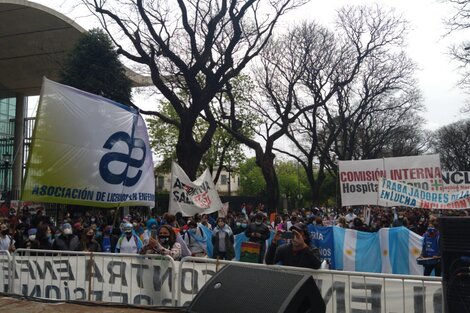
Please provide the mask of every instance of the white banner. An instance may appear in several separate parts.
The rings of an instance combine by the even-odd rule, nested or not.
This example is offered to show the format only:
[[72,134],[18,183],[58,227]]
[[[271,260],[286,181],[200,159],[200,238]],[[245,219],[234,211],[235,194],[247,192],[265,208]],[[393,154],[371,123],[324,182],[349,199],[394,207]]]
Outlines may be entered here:
[[430,155],[390,158],[367,160],[339,161],[339,170],[342,206],[359,205],[378,205],[378,200],[377,196],[378,188],[378,182],[381,177],[413,184],[414,186],[425,190],[429,190],[433,191],[442,189],[442,173],[440,165],[439,155]]
[[[98,301],[127,304],[163,306],[172,306],[173,292],[175,300],[179,299],[177,306],[189,305],[196,295],[207,282],[223,265],[201,261],[195,262],[184,262],[181,267],[179,262],[175,262],[175,268],[171,266],[171,262],[151,258],[121,257],[117,253],[115,256],[105,255],[94,255],[92,259],[87,255],[80,255],[72,257],[60,256],[30,256],[26,257],[16,256],[13,266],[14,276],[11,280],[13,284],[12,293],[32,297],[63,300]],[[305,269],[284,268],[283,270],[299,274],[312,275],[325,302],[328,312],[350,313],[357,312],[442,312],[442,295],[441,282],[434,280],[417,280],[398,275],[396,279],[392,278],[384,278],[378,275],[374,277],[363,275],[354,276],[340,271],[316,271]],[[8,260],[0,258],[1,267],[8,270]],[[9,281],[8,275],[3,277],[4,284]],[[240,288],[244,288],[244,282],[240,280]],[[268,265],[264,268],[274,268]],[[172,280],[177,276],[177,281]]]
[[468,171],[449,171],[447,172],[443,172],[444,191],[447,192],[456,192],[464,190],[470,189],[470,172]]
[[208,214],[219,211],[223,207],[219,196],[215,187],[210,173],[208,169],[196,180],[192,182],[181,167],[173,161],[172,166],[171,185],[169,207],[169,212],[173,214],[180,212],[185,216],[193,216],[197,213],[202,214]]
[[378,193],[379,205],[388,205],[413,207],[431,209],[459,209],[470,208],[470,190],[464,190],[454,193],[444,193],[440,191],[430,191],[421,189],[408,184],[381,178],[379,182],[379,189]]
[[22,200],[42,202],[85,205],[102,207],[131,206],[155,206],[155,183],[152,156],[145,122],[136,110],[102,97],[44,79],[41,94],[25,178]]

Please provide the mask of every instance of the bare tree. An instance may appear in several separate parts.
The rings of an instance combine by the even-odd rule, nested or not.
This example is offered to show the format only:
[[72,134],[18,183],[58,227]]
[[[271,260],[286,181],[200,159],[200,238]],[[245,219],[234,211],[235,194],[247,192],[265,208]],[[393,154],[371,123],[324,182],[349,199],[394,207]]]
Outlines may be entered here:
[[[382,115],[395,129],[400,125],[399,116],[421,108],[419,101],[419,95],[414,88],[412,77],[415,66],[399,51],[405,37],[406,23],[391,12],[384,11],[377,7],[346,7],[338,12],[337,32],[333,33],[323,30],[316,48],[311,51],[310,62],[302,82],[308,90],[310,109],[301,114],[295,124],[290,125],[287,135],[296,148],[278,149],[283,153],[297,159],[304,168],[311,187],[311,195],[313,202],[318,200],[321,186],[326,177],[325,171],[336,172],[335,159],[352,159],[361,150],[366,149],[373,143],[375,149],[383,149],[389,139],[394,138],[390,130],[386,133],[388,137],[383,136],[383,132],[376,131],[372,140],[372,129],[379,130],[378,126],[380,122],[375,120]],[[314,32],[310,31],[305,34],[313,37]],[[370,137],[361,137],[367,133]]]
[[[175,120],[162,114],[156,110],[144,113],[152,114],[177,127],[179,131],[176,153],[178,161],[190,178],[194,179],[202,157],[209,148],[217,126],[210,104],[223,87],[239,74],[244,67],[263,50],[279,19],[285,12],[303,3],[305,0],[276,0],[272,1],[250,0],[182,0],[172,1],[158,0],[148,1],[138,0],[134,1],[126,0],[113,1],[99,0],[83,0],[90,10],[96,14],[118,48],[118,52],[130,60],[146,67],[155,86],[174,108],[180,120]],[[209,123],[207,130],[200,140],[195,139],[193,131],[197,119],[202,114]],[[181,98],[180,94],[188,95]]]
[[435,131],[432,143],[432,147],[434,151],[439,153],[441,164],[445,170],[453,171],[470,171],[470,160],[468,157],[470,154],[470,120],[462,120],[443,127]]
[[[315,181],[312,161],[319,156],[327,159],[328,150],[319,151],[318,131],[321,119],[325,121],[332,120],[340,109],[336,101],[346,87],[353,83],[369,59],[374,59],[391,47],[402,45],[406,24],[399,18],[376,7],[346,7],[338,12],[338,34],[334,34],[314,23],[306,23],[293,29],[285,36],[278,39],[261,54],[261,66],[257,74],[261,97],[253,106],[257,113],[265,119],[263,133],[264,147],[258,142],[248,140],[232,129],[236,138],[255,150],[257,163],[262,169],[267,185],[268,197],[272,207],[276,206],[279,194],[273,164],[275,156],[274,151],[280,151],[297,159],[305,169],[312,187]],[[275,146],[276,141],[285,135],[289,137],[297,148],[297,152],[290,148],[281,149]],[[339,130],[334,130],[328,140],[332,144],[339,134]],[[230,116],[232,121],[236,120],[236,112],[232,108]],[[348,115],[350,120],[357,113],[353,112]],[[298,123],[305,125],[309,128],[298,127]],[[308,146],[303,146],[302,142],[309,142]],[[357,111],[357,108],[349,107],[350,110]],[[302,133],[309,138],[301,137]]]

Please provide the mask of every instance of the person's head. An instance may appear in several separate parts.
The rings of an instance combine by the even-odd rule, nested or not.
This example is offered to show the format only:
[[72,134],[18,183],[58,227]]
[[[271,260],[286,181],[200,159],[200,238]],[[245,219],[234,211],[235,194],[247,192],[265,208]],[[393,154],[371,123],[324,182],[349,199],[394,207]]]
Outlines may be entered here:
[[161,244],[166,247],[172,247],[173,245],[176,241],[176,235],[171,226],[167,225],[163,225],[159,228],[158,233],[158,239],[160,243]]
[[263,223],[264,215],[261,213],[257,213],[255,216],[255,220],[254,218],[255,224],[260,225]]
[[8,234],[9,232],[8,225],[5,223],[1,223],[0,226],[0,233],[4,236]]
[[32,241],[36,239],[37,230],[36,228],[32,228],[28,230],[28,238],[31,242]]
[[165,220],[168,225],[175,226],[176,224],[176,219],[175,215],[171,214],[167,214],[165,218]]
[[39,240],[50,239],[52,236],[52,231],[48,224],[40,223],[37,228],[36,238]]
[[95,235],[95,230],[91,227],[90,227],[86,229],[85,230],[83,234],[84,239],[88,240],[89,241],[93,239]]
[[65,223],[61,225],[61,230],[63,235],[67,236],[72,235],[73,232],[72,229],[71,225],[69,223]]
[[217,220],[217,225],[219,228],[223,228],[225,226],[226,222],[225,218],[221,217],[218,217]]
[[126,236],[126,237],[130,237],[132,236],[133,226],[131,223],[125,223],[123,226],[123,231]]
[[81,222],[76,222],[78,223],[75,223],[73,227],[74,227],[74,230],[79,231],[83,230],[83,226],[82,226]]
[[315,224],[321,226],[323,226],[323,221],[321,217],[317,216],[315,219]]
[[[290,227],[290,231],[294,231],[300,234],[301,237],[304,243],[308,245],[310,244],[310,235],[308,231],[308,226],[303,223],[299,222]],[[292,243],[294,246],[300,243],[296,243],[296,240],[293,240]]]
[[113,226],[111,225],[106,225],[104,229],[104,233],[110,235],[108,234],[112,234],[113,230]]

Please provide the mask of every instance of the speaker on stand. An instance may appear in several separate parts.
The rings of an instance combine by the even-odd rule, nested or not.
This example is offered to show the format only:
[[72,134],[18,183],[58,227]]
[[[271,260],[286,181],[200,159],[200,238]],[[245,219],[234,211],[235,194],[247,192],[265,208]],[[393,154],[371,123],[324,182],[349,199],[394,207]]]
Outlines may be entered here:
[[450,313],[470,313],[470,217],[449,217],[439,217],[440,244],[442,265],[442,281],[444,296],[445,312]]
[[224,267],[207,282],[192,301],[187,311],[193,313],[239,313],[251,312],[262,313],[324,313],[327,308],[312,276],[289,272],[232,265],[231,264]]

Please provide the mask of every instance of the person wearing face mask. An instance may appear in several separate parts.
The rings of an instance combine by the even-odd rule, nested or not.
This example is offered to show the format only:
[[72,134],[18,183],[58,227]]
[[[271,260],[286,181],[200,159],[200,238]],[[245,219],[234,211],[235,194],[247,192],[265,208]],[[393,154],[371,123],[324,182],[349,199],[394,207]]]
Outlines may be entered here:
[[267,225],[262,220],[266,217],[261,213],[257,213],[255,216],[254,222],[250,223],[246,229],[245,234],[249,239],[250,242],[257,243],[260,245],[260,252],[259,256],[258,263],[263,263],[265,250],[266,250],[266,241],[270,236],[270,231]]
[[279,245],[279,241],[281,240],[281,234],[283,231],[278,230],[275,235],[270,246],[266,254],[266,264],[273,264],[306,268],[319,269],[321,265],[320,255],[318,249],[310,248],[310,237],[307,225],[299,222],[293,225],[290,229],[293,233],[293,238],[290,242]]
[[72,227],[69,223],[65,223],[61,225],[61,235],[58,236],[54,241],[52,245],[52,249],[54,250],[69,251],[80,251],[80,240],[77,236],[73,234]]
[[242,216],[240,216],[237,220],[235,224],[235,226],[233,230],[234,235],[237,235],[241,233],[245,232],[246,229],[248,225],[247,220]]
[[147,245],[149,241],[150,237],[156,238],[158,230],[158,225],[157,221],[153,218],[151,218],[147,221],[146,226],[147,226],[142,236],[144,246],[145,245]]
[[97,240],[93,237],[95,237],[95,233],[94,228],[90,227],[84,230],[81,240],[81,247],[82,251],[91,252],[101,252],[101,247]]
[[116,253],[138,254],[142,250],[143,244],[140,238],[134,233],[133,228],[133,224],[129,223],[123,224],[123,232],[118,241],[116,247]]
[[188,225],[188,229],[185,233],[183,239],[190,251],[192,256],[201,257],[205,257],[207,254],[207,237],[201,228],[197,224],[194,220],[190,220],[187,225]]
[[421,263],[424,267],[424,276],[430,276],[434,269],[435,276],[441,276],[441,265],[440,260],[441,256],[439,243],[440,237],[439,232],[437,228],[437,218],[433,216],[429,219],[429,225],[426,231],[423,236],[423,241],[421,254],[418,259],[418,263],[422,262],[422,259],[427,259],[426,262]]
[[30,249],[31,248],[32,249],[51,250],[53,241],[51,228],[48,225],[40,223],[38,226],[36,236],[35,234],[35,238],[31,243]]
[[33,242],[35,241],[37,232],[37,228],[30,228],[28,231],[28,239],[26,243],[26,248],[30,249],[32,245]]
[[8,225],[4,223],[3,223],[1,224],[0,225],[0,250],[5,250],[11,252],[15,251],[15,242],[11,235],[9,233]]
[[234,244],[234,236],[232,231],[230,227],[226,223],[224,218],[220,217],[217,220],[217,224],[213,231],[212,235],[213,253],[213,259],[220,259],[231,260],[235,257]]
[[157,234],[157,238],[150,237],[149,242],[146,246],[142,249],[141,254],[157,254],[171,256],[175,260],[180,260],[182,255],[182,248],[180,243],[176,239],[176,234],[171,226],[167,225],[162,225],[159,229]]
[[114,253],[117,244],[118,238],[114,233],[113,235],[113,227],[110,225],[105,226],[105,227],[101,237],[99,240],[99,242],[103,252],[108,252]]

